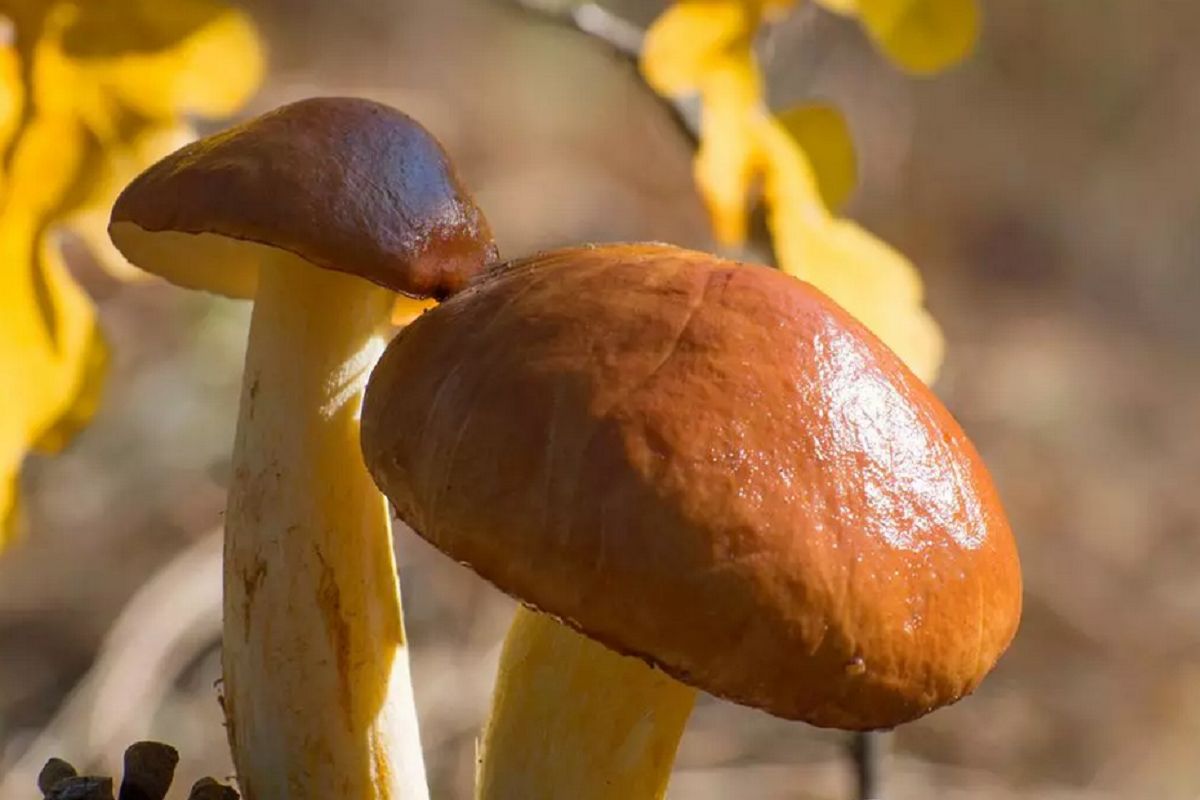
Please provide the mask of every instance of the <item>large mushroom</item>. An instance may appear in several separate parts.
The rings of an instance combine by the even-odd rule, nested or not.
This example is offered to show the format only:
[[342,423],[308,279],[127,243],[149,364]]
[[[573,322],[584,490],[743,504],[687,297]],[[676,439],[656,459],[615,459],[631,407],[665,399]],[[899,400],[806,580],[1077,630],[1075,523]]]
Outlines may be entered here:
[[790,719],[856,731],[898,725],[967,695],[991,669],[1015,633],[1022,604],[1015,544],[988,473],[959,425],[923,384],[865,328],[814,288],[776,271],[661,245],[613,245],[548,252],[488,272],[455,298],[424,315],[394,339],[374,372],[363,403],[362,440],[367,467],[402,519],[429,542],[523,602],[504,649],[479,769],[479,798],[645,798],[661,796],[697,689]]
[[427,798],[387,506],[363,467],[357,441],[362,388],[384,346],[396,290],[417,297],[446,297],[495,256],[490,230],[435,139],[416,122],[391,108],[360,99],[331,98],[302,101],[185,147],[148,169],[124,190],[113,211],[109,235],[131,263],[183,286],[254,299],[226,520],[223,662],[225,712],[240,787],[247,798]]

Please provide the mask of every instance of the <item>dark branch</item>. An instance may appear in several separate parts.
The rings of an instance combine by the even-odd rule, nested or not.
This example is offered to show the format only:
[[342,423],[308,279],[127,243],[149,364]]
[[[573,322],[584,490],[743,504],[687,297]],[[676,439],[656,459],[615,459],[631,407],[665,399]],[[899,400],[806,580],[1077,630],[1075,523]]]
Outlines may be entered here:
[[883,767],[888,742],[886,733],[877,731],[853,733],[850,748],[855,767],[858,800],[883,800]]
[[[603,44],[626,61],[636,70],[646,34],[640,27],[616,15],[598,3],[586,2],[576,4],[533,0],[509,0],[510,4],[527,14],[562,27],[571,29]],[[655,97],[668,111],[679,129],[694,146],[699,142],[700,108],[697,98],[663,98],[655,93]]]

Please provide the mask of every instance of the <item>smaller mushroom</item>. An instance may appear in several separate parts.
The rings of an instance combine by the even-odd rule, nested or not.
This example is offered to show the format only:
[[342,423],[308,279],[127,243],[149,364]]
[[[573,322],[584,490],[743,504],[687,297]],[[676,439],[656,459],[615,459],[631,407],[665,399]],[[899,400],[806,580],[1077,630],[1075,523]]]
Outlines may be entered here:
[[1018,625],[1022,588],[1015,544],[987,471],[960,427],[924,384],[866,329],[813,287],[776,271],[661,245],[614,245],[549,252],[495,269],[397,335],[376,367],[363,401],[362,442],[366,465],[400,517],[429,542],[524,603],[505,642],[478,775],[480,798],[660,798],[697,689],[814,726],[860,730],[895,726],[962,698],[976,687],[1007,647]]
[[149,168],[125,189],[114,206],[109,235],[130,262],[182,286],[254,299],[236,437],[225,535],[223,664],[225,712],[239,784],[248,800],[327,798],[374,800],[428,797],[386,504],[363,467],[356,440],[362,388],[387,338],[396,292],[439,299],[453,293],[495,256],[490,230],[437,141],[413,119],[382,104],[350,98],[316,98],[292,104],[229,130],[192,143]]

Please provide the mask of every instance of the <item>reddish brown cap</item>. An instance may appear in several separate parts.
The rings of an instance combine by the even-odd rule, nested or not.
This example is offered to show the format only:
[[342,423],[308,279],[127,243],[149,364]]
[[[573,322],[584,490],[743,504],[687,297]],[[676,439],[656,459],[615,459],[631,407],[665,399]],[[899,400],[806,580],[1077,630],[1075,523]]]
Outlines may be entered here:
[[846,729],[888,728],[968,694],[993,666],[1016,632],[1021,606],[1021,580],[1015,544],[987,470],[957,423],[926,387],[873,335],[813,287],[774,270],[659,245],[619,245],[548,252],[485,274],[469,289],[400,332],[376,368],[365,399],[361,432],[366,464],[402,519],[438,548],[520,599],[620,652],[642,657],[699,689],[785,717]]
[[109,230],[115,244],[136,265],[182,285],[238,296],[252,296],[261,249],[239,247],[243,242],[292,252],[316,266],[354,274],[393,290],[418,297],[444,297],[458,290],[496,254],[488,224],[460,181],[441,146],[423,127],[399,111],[372,101],[350,98],[313,98],[288,105],[229,130],[189,144],[147,169],[122,192],[114,207]]

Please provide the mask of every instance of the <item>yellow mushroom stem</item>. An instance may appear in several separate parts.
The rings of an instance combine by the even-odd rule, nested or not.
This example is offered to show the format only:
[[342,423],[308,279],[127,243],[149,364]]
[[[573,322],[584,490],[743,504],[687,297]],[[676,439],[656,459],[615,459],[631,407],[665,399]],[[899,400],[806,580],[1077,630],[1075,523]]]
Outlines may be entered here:
[[490,717],[484,735],[477,784],[478,800],[645,800],[664,796],[678,744],[694,704],[696,691],[637,659],[620,655],[545,615],[522,607],[517,613],[503,648]]
[[405,800],[428,798],[412,693],[388,510],[361,460],[357,430],[364,383],[385,345],[384,330],[396,295],[353,277],[318,269],[289,254],[276,253],[262,265],[252,319],[234,453],[226,532],[223,667],[228,732],[243,796],[250,800],[302,799]]

